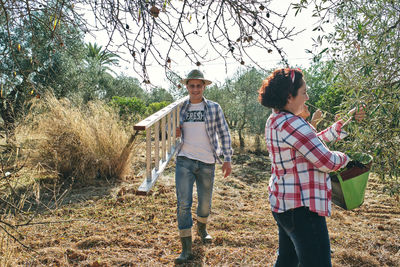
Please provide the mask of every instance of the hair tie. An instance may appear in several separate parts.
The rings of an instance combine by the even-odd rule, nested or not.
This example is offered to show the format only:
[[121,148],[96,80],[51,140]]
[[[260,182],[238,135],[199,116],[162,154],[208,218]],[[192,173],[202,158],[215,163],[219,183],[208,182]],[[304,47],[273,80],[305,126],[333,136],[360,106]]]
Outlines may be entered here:
[[292,83],[294,83],[295,77],[295,73],[294,69],[291,69],[291,74],[290,75]]

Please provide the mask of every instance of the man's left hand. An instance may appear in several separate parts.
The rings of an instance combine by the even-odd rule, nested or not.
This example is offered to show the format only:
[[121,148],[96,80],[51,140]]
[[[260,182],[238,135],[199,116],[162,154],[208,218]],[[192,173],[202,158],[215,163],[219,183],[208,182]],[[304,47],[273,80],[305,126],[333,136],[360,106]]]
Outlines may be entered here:
[[222,166],[222,171],[224,174],[224,178],[225,178],[231,174],[231,162],[224,162]]

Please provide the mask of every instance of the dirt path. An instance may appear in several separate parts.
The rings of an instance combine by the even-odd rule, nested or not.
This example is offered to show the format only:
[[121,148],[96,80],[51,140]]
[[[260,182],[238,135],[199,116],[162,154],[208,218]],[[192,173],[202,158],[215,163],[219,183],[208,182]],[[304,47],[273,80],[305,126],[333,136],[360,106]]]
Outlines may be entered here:
[[[99,188],[93,194],[94,188],[80,189],[79,194],[70,195],[71,202],[52,212],[41,213],[34,222],[56,222],[48,224],[39,224],[19,228],[21,235],[25,237],[24,243],[34,249],[36,253],[28,252],[13,242],[2,240],[2,249],[6,248],[13,255],[8,261],[13,266],[172,266],[174,258],[179,254],[180,248],[175,214],[176,204],[173,180],[173,167],[171,166],[157,184],[151,195],[147,196],[136,195],[136,189],[141,180],[135,179],[134,183],[127,183]],[[187,266],[272,266],[277,248],[277,228],[269,210],[266,191],[269,166],[265,155],[250,154],[234,157],[234,174],[226,179],[221,178],[220,168],[217,170],[212,217],[209,229],[214,238],[213,244],[202,245],[196,236],[194,243],[195,260]],[[381,194],[382,186],[374,176],[369,183],[365,202],[362,207],[353,211],[347,211],[334,207],[332,217],[328,219],[328,224],[333,252],[332,256],[333,266],[400,266],[400,207],[398,199]],[[83,193],[87,189],[89,197]]]

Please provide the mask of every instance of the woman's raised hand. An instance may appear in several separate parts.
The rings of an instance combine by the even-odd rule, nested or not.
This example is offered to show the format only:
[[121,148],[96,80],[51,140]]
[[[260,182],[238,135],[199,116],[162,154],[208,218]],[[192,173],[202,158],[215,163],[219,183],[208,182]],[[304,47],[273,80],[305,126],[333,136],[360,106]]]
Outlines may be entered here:
[[344,124],[346,124],[352,120],[353,117],[357,122],[361,122],[365,117],[366,113],[365,114],[364,106],[359,106],[361,107],[356,107],[350,110],[348,113],[349,118],[348,119]]
[[366,113],[365,114],[364,106],[362,106],[354,108],[348,112],[348,115],[354,117],[357,122],[358,122],[362,121],[365,117]]
[[311,123],[315,128],[317,124],[323,119],[322,116],[323,114],[321,110],[319,109],[317,109],[313,114],[311,119]]

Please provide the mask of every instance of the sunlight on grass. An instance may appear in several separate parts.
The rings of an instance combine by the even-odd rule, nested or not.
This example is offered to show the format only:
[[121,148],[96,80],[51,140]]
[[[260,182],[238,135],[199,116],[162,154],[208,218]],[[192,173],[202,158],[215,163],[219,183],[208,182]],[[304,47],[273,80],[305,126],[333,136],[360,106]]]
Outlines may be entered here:
[[129,136],[116,113],[102,102],[91,102],[84,106],[77,106],[65,99],[58,100],[51,94],[45,96],[44,100],[34,103],[31,114],[25,121],[24,125],[18,129],[20,141],[26,148],[30,147],[29,153],[30,165],[35,166],[41,165],[44,169],[55,170],[62,178],[71,178],[82,183],[91,184],[96,177],[102,179],[121,178],[126,172],[130,158],[126,157],[122,163],[119,161],[121,152],[127,143]]

